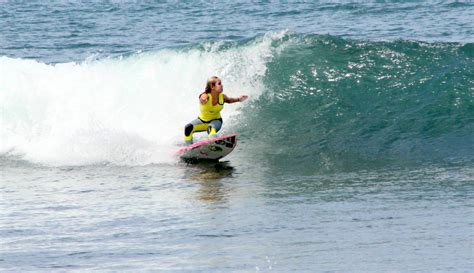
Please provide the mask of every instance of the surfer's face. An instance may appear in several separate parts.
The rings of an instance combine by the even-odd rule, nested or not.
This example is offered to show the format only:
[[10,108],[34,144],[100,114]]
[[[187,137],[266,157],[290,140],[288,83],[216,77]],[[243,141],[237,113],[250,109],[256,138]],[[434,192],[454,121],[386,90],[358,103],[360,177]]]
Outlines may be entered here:
[[215,90],[220,93],[221,92],[223,91],[223,86],[221,81],[219,80],[215,83],[214,87],[215,85]]

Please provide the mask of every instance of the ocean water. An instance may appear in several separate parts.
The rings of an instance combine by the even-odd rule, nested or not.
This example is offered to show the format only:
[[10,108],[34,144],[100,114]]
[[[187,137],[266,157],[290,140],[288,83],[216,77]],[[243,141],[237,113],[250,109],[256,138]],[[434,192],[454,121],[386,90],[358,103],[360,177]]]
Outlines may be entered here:
[[[469,272],[474,268],[474,20],[474,4],[470,1],[300,1],[296,2],[112,1],[0,1],[0,271],[96,271],[311,272],[329,271],[372,272]],[[198,115],[197,97],[211,74],[221,76],[227,96],[249,95],[247,102],[224,106],[222,134],[239,133],[236,150],[218,163],[184,164],[173,154],[182,144],[183,126]]]

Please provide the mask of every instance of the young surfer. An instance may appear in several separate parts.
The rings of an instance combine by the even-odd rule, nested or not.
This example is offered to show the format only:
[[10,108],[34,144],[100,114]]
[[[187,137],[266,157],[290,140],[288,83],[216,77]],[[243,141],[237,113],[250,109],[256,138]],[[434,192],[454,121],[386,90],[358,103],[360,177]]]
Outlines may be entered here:
[[223,93],[223,86],[220,78],[213,76],[207,80],[205,91],[199,95],[200,107],[200,113],[197,119],[194,120],[187,124],[184,131],[185,135],[184,137],[186,145],[189,145],[193,143],[193,133],[198,132],[207,131],[209,137],[216,137],[216,133],[220,130],[223,122],[220,113],[224,106],[224,103],[244,102],[249,96],[243,95],[237,98],[226,97]]

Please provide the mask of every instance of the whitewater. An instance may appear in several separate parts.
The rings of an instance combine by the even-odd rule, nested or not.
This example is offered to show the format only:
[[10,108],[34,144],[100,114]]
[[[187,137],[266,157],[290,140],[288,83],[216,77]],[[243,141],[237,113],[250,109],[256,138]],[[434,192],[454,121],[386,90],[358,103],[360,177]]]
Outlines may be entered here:
[[[228,96],[236,96],[238,92],[247,94],[254,100],[262,94],[261,80],[266,70],[266,63],[277,49],[270,46],[273,38],[269,35],[261,38],[244,47],[221,49],[220,43],[203,44],[202,48],[193,48],[177,50],[164,50],[153,53],[139,53],[123,58],[111,58],[73,63],[47,64],[35,61],[1,57],[0,64],[2,77],[0,83],[4,91],[1,98],[2,112],[2,140],[1,153],[9,156],[20,157],[32,162],[56,165],[86,165],[105,163],[124,165],[141,165],[174,161],[173,152],[182,143],[184,123],[197,115],[196,97],[203,89],[208,75],[218,75],[225,79],[226,89],[230,90]],[[231,124],[232,118],[241,110],[236,107],[227,106],[223,117]]]

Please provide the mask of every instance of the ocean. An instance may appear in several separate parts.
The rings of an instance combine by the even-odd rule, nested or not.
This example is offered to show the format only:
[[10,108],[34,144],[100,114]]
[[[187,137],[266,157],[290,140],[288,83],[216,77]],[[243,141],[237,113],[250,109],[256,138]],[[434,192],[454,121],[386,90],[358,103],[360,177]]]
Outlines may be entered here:
[[[0,272],[129,271],[224,272],[470,272],[474,266],[474,20],[474,2],[470,1],[44,1],[0,1]],[[238,133],[237,149],[218,163],[185,164],[174,155],[183,144],[183,127],[199,114],[198,94],[204,89],[208,76],[220,76],[227,96],[249,95],[246,102],[224,105],[222,134]],[[195,139],[206,139],[206,133],[195,133]]]

